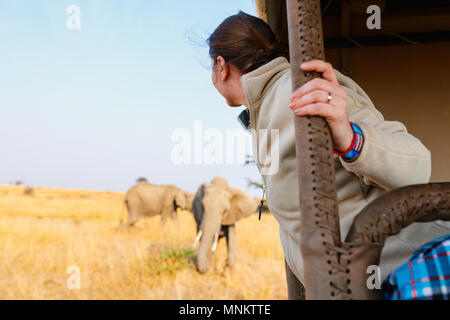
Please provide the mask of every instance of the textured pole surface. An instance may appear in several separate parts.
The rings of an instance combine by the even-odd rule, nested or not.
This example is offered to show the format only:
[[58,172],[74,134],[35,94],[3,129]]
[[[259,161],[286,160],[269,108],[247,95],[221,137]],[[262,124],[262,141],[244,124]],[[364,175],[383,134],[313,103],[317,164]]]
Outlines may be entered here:
[[348,254],[344,256],[341,262],[347,266],[348,273],[342,277],[341,282],[345,282],[347,291],[352,299],[382,299],[380,290],[369,290],[366,284],[368,279],[367,268],[373,265],[379,266],[381,252],[386,240],[389,236],[398,234],[404,228],[415,222],[427,222],[437,220],[450,220],[450,183],[433,183],[428,184],[408,186],[388,192],[373,201],[360,212],[355,218],[343,246],[348,249]]
[[[381,290],[370,290],[367,285],[367,266],[379,265],[381,252],[387,237],[397,234],[404,228],[414,222],[427,222],[437,220],[450,220],[450,183],[438,183],[409,186],[388,192],[373,201],[356,216],[345,241],[341,241],[336,193],[335,175],[330,131],[324,119],[319,117],[295,117],[296,145],[296,152],[298,163],[300,208],[301,212],[301,247],[304,264],[304,283],[307,299],[381,299]],[[320,0],[287,0],[287,10],[291,69],[293,90],[299,88],[306,82],[321,75],[312,73],[304,73],[299,66],[304,62],[316,59],[325,60],[320,7]]]
[[[296,150],[298,165],[301,220],[301,247],[304,264],[304,282],[307,299],[342,299],[345,293],[338,282],[337,273],[346,271],[339,263],[340,247],[340,238],[335,177],[331,133],[325,120],[320,117],[301,117],[295,116]],[[304,62],[317,59],[325,60],[320,4],[320,0],[287,0],[288,24],[292,86],[293,92],[308,81],[320,76],[320,74],[302,71],[300,65]]]

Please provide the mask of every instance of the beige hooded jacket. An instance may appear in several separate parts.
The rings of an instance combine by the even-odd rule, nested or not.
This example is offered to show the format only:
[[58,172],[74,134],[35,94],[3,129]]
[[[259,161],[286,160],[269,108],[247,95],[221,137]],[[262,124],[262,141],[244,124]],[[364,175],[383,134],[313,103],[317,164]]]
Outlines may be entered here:
[[[244,127],[251,130],[253,138],[253,153],[267,190],[267,203],[271,212],[279,223],[280,238],[287,263],[299,280],[303,281],[303,264],[300,248],[300,219],[298,193],[298,177],[295,147],[294,114],[289,108],[291,92],[290,64],[285,58],[279,57],[253,71],[242,76],[241,81],[250,107],[239,116]],[[350,164],[335,154],[337,195],[341,225],[342,239],[346,235],[355,216],[369,203],[388,190],[408,185],[428,183],[431,173],[431,159],[429,150],[416,138],[408,133],[404,125],[397,121],[386,121],[380,112],[376,110],[368,95],[352,80],[336,71],[339,82],[347,94],[347,108],[350,120],[358,125],[364,133],[365,141],[363,149],[358,159]],[[382,280],[392,271],[406,261],[412,252],[428,241],[450,232],[450,222],[439,222],[413,224],[398,235],[388,238],[381,257],[381,274]],[[245,115],[249,116],[249,122],[243,121]],[[272,168],[268,168],[267,163],[272,163]],[[279,156],[279,163],[275,160]]]

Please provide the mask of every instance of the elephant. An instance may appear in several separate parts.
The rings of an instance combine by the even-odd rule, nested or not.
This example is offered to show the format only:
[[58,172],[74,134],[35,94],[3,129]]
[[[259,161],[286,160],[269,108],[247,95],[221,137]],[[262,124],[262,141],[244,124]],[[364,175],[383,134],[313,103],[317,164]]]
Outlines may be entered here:
[[254,198],[246,192],[229,186],[227,180],[223,178],[217,177],[210,183],[204,183],[198,189],[193,200],[192,209],[197,226],[197,236],[192,247],[194,247],[200,242],[197,254],[196,261],[197,268],[200,273],[206,273],[208,269],[207,262],[209,254],[215,252],[219,238],[226,237],[228,251],[226,263],[226,266],[232,268],[236,259],[237,244],[235,224],[238,220],[251,215],[256,212],[259,204],[257,199]]
[[177,219],[177,215],[178,209],[186,210],[190,211],[194,197],[192,193],[186,192],[174,185],[156,185],[146,182],[140,182],[129,189],[124,200],[128,210],[128,219],[125,225],[128,226],[133,226],[140,218],[151,217],[157,215],[161,215],[161,226],[164,225],[168,217],[171,217],[175,222]]

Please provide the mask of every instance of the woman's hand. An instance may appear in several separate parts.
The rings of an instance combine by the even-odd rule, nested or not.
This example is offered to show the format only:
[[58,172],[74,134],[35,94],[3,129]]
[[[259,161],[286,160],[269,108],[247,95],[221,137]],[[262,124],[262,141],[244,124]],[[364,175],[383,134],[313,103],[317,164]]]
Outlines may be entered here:
[[[336,151],[343,152],[350,148],[353,138],[354,133],[349,121],[346,105],[346,93],[340,86],[337,80],[337,77],[331,64],[324,61],[314,60],[305,63],[301,65],[302,69],[307,72],[315,71],[322,74],[322,78],[316,78],[306,83],[292,94],[290,107],[298,116],[321,116],[325,118],[330,128],[333,139],[333,145]],[[330,94],[331,100],[327,101]]]

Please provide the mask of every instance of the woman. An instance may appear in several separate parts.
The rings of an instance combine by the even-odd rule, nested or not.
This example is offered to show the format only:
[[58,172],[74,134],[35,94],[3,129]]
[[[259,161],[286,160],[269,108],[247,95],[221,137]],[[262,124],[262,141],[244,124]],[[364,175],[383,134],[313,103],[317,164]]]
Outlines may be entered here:
[[[367,94],[354,82],[334,69],[329,63],[322,61],[312,61],[301,65],[302,70],[321,72],[323,78],[310,81],[292,93],[289,63],[286,50],[281,47],[270,28],[263,20],[241,12],[224,20],[207,40],[212,61],[212,82],[229,106],[247,106],[240,118],[245,127],[252,130],[254,153],[267,190],[267,204],[280,226],[280,237],[287,264],[287,278],[303,281],[303,264],[300,249],[300,220],[298,196],[298,176],[295,149],[294,113],[300,116],[315,115],[324,117],[330,128],[334,144],[337,191],[342,238],[346,235],[354,218],[362,208],[388,190],[414,184],[428,183],[431,173],[431,163],[430,152],[418,139],[408,133],[404,125],[397,121],[385,121],[380,112],[376,110]],[[396,236],[389,238],[381,257],[381,279],[404,262],[410,255],[424,243],[450,232],[449,223],[434,222],[420,225],[414,224]],[[278,144],[258,132],[263,129],[278,130]],[[276,162],[267,155],[279,154],[279,170],[268,170],[263,164]],[[299,298],[301,283],[293,287],[289,286],[289,298]],[[260,152],[261,148],[267,148],[266,152]],[[270,149],[278,146],[275,153]]]

